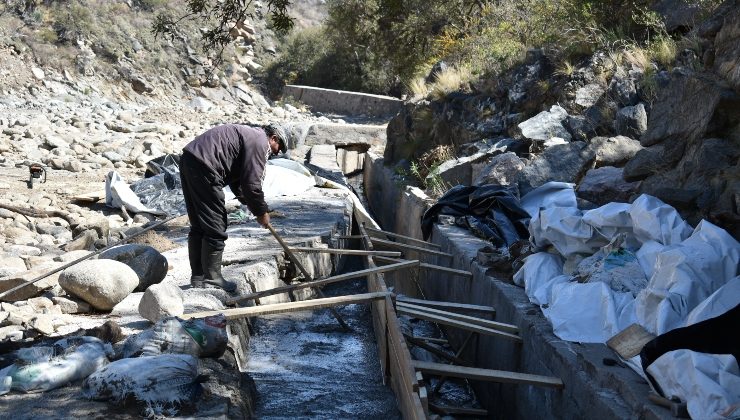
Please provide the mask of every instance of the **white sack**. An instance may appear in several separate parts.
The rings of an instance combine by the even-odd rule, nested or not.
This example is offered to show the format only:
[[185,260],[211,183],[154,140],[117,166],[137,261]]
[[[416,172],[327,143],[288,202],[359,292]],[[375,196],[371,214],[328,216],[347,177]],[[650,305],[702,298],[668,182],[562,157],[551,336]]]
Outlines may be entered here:
[[306,191],[315,185],[314,178],[297,171],[281,166],[271,164],[265,166],[265,175],[262,186],[266,198],[300,194]]
[[562,275],[563,260],[560,256],[545,252],[539,252],[526,257],[523,266],[514,274],[513,279],[514,284],[524,287],[527,295],[533,303],[540,303],[533,301],[534,292],[553,278]]
[[622,203],[612,202],[595,209],[589,210],[583,213],[583,221],[592,227],[609,241],[613,239],[619,234],[625,234],[625,239],[624,246],[630,249],[636,250],[640,247],[640,243],[634,235],[632,221],[630,214],[630,204]]
[[559,275],[548,280],[540,285],[528,295],[532,303],[540,305],[540,306],[549,305],[552,300],[552,290],[555,285],[570,282],[572,278],[568,275]]
[[636,199],[631,205],[630,210],[634,233],[637,239],[643,243],[650,240],[656,241],[664,245],[669,245],[680,242],[687,238],[691,233],[691,226],[685,222],[674,208],[664,203],[659,199],[649,195],[643,194]]
[[533,218],[538,214],[540,209],[555,207],[577,207],[577,203],[574,186],[576,184],[552,181],[534,189],[522,197],[520,201],[520,206]]
[[148,207],[143,204],[138,197],[129,187],[125,180],[115,171],[110,171],[106,177],[106,184],[105,188],[106,194],[106,206],[118,209],[122,207],[134,213],[149,213],[159,215],[165,214],[165,213]]
[[723,314],[740,304],[740,276],[737,276],[720,288],[700,304],[693,309],[687,318],[686,323],[686,327]]
[[582,212],[574,207],[554,207],[541,210],[530,222],[529,231],[536,246],[543,246],[552,244],[559,253],[566,258],[573,254],[593,254],[609,242],[594,229],[594,228],[583,221]]
[[668,249],[669,248],[655,241],[650,240],[644,243],[636,253],[639,263],[648,279],[652,277],[657,257],[660,253]]
[[688,412],[693,419],[700,419],[704,420],[738,418],[740,414],[740,373],[736,359],[731,355],[717,355],[701,353],[683,349],[665,353],[649,366],[647,370],[657,382],[666,396],[670,398],[676,396],[683,400],[687,401]]
[[724,230],[706,221],[702,221],[688,239],[658,254],[656,260],[653,274],[647,286],[637,297],[636,314],[639,323],[652,333],[659,335],[678,327],[684,326],[689,312],[705,299],[737,275],[740,262],[740,244]]
[[599,282],[582,284],[574,282],[555,284],[552,288],[550,307],[542,309],[544,314],[552,324],[555,335],[564,340],[587,343],[603,343],[628,326],[623,324],[621,313],[634,299],[630,293],[613,292],[605,283]]

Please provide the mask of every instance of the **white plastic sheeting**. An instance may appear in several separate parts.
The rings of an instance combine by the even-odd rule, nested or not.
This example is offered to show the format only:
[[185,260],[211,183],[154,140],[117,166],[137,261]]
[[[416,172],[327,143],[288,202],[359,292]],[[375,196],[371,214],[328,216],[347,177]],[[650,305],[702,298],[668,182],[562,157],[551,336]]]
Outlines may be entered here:
[[[541,305],[557,336],[563,340],[592,343],[603,343],[633,323],[639,323],[652,333],[661,334],[676,328],[716,316],[737,305],[740,296],[740,244],[724,230],[703,220],[693,231],[672,207],[654,197],[642,195],[631,204],[612,203],[584,213],[577,209],[570,184],[549,183],[522,198],[523,207],[531,214],[530,232],[536,245],[550,247],[564,257],[565,270],[552,267],[558,256],[542,252],[531,256],[514,276],[515,283],[523,285],[531,302]],[[740,414],[740,373],[736,362],[729,356],[708,355],[682,350],[665,354],[650,366],[650,372],[669,395],[674,395],[688,402],[690,414],[696,419],[715,418]],[[624,292],[611,281],[598,281],[591,275],[586,283],[579,283],[576,277],[565,274],[583,257],[587,257],[618,235],[624,236],[623,248],[634,252],[628,267],[649,280],[643,290]],[[638,362],[629,365],[642,373]]]
[[661,334],[684,325],[689,312],[704,300],[738,274],[740,263],[740,244],[736,241],[724,230],[706,221],[702,221],[687,239],[657,254],[653,272],[647,287],[637,296],[636,313],[639,323],[652,333]]
[[274,161],[287,161],[287,159],[274,159],[269,161],[265,168],[265,175],[262,187],[266,198],[295,195],[301,194],[315,185],[315,180],[308,170],[297,162],[288,163]]

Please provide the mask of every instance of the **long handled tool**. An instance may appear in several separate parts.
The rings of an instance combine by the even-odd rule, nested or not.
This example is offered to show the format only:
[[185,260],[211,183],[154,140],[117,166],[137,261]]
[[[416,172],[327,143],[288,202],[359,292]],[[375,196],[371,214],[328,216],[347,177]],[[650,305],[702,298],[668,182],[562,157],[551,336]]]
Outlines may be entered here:
[[[291,250],[271,225],[269,224],[266,226],[271,233],[280,244],[288,257],[295,266],[300,270],[304,277],[304,280],[309,282],[314,280],[311,276],[297,259]],[[344,329],[351,332],[351,329],[338,312],[334,308],[329,308],[332,314]],[[324,298],[325,296],[319,287],[314,287],[314,289],[320,298]]]

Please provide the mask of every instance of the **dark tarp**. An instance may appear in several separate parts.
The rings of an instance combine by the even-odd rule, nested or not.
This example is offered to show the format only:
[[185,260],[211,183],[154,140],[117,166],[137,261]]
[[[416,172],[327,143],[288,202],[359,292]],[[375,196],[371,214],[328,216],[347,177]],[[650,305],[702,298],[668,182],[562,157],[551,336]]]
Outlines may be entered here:
[[468,229],[477,236],[490,241],[498,247],[509,246],[518,240],[529,237],[528,226],[530,216],[520,205],[517,188],[513,186],[487,185],[478,187],[458,185],[452,188],[433,205],[423,216],[421,225],[424,238],[428,239],[431,234],[433,225],[439,215],[455,216],[457,225]]

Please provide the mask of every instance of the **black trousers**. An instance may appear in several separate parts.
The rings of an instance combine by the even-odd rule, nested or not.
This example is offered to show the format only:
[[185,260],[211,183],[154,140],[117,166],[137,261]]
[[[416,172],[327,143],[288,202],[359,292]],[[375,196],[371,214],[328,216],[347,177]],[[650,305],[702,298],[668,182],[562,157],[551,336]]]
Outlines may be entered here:
[[204,240],[214,250],[223,250],[225,245],[227,224],[227,213],[225,207],[225,197],[223,192],[224,182],[221,177],[191,154],[185,150],[181,158],[180,173],[187,213],[190,221],[191,228],[188,237],[190,241]]

